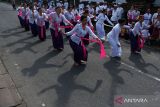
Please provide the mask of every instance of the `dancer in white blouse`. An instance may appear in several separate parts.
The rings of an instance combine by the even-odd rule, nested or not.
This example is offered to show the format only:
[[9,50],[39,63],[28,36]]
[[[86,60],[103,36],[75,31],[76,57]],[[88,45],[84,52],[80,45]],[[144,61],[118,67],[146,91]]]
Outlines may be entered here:
[[125,20],[124,19],[120,19],[118,22],[118,24],[116,24],[108,34],[107,37],[109,42],[111,46],[111,57],[116,58],[120,58],[122,54],[122,52],[121,45],[119,40],[119,36],[121,32],[122,26],[123,28],[125,24]]
[[38,33],[37,28],[37,24],[36,26],[38,12],[36,9],[35,11],[33,6],[30,6],[29,17],[29,22],[31,31],[33,36],[37,36]]
[[105,32],[104,25],[104,21],[106,21],[111,25],[113,26],[114,25],[108,18],[105,14],[105,11],[103,11],[98,15],[96,25],[96,30],[98,34],[98,36],[101,40],[105,40],[106,33]]
[[140,15],[139,18],[131,32],[130,36],[131,44],[131,53],[139,53],[141,50],[138,45],[138,41],[137,43],[138,39],[138,36],[142,35],[142,32],[141,32],[143,29],[143,24],[142,24],[144,20],[144,16],[142,15]]
[[39,39],[42,41],[46,40],[46,31],[45,24],[45,20],[47,17],[48,16],[44,13],[43,13],[41,8],[38,9],[39,14],[37,15],[37,19],[38,33]]
[[66,33],[66,35],[69,35],[67,36],[71,35],[70,40],[70,45],[74,53],[74,57],[75,65],[86,64],[87,59],[88,57],[88,53],[85,47],[84,46],[83,41],[82,43],[82,38],[84,38],[86,34],[90,33],[88,34],[92,36],[92,37],[98,39],[96,40],[100,40],[98,38],[87,25],[87,17],[83,15],[82,17],[81,15],[81,23],[76,25],[72,30],[72,31]]
[[61,7],[56,7],[55,11],[57,12],[53,12],[49,15],[50,19],[50,29],[52,38],[53,46],[55,49],[59,50],[63,50],[64,46],[63,42],[62,29],[60,27],[61,22],[67,23],[68,24],[72,26],[74,25],[72,24],[66,19],[64,15],[61,14],[62,10]]

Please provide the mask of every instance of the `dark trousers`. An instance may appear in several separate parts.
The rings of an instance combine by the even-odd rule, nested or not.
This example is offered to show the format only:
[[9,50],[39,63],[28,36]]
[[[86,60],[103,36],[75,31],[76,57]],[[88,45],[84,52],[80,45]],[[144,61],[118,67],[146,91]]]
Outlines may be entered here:
[[29,28],[29,21],[30,20],[26,19],[24,21],[24,26],[26,31],[27,31],[31,30]]
[[69,39],[70,45],[74,53],[74,61],[79,64],[81,64],[81,60],[86,61],[87,61],[88,57],[88,52],[86,49],[86,56],[84,56],[84,51],[82,46],[80,43],[79,45],[74,42],[70,39],[70,41]]
[[34,21],[33,25],[31,22],[30,25],[31,31],[33,36],[37,36],[38,32],[37,30],[38,30],[36,23]]
[[45,21],[45,26],[47,30],[49,27],[49,21]]
[[62,48],[63,49],[64,48],[63,37],[61,32],[58,32],[58,35],[55,35],[55,30],[51,29],[50,30],[52,38],[53,47],[56,49],[61,49]]
[[130,34],[130,38],[131,46],[131,52],[140,51],[140,49],[138,45],[138,36],[134,36],[133,32],[131,30]]
[[21,27],[24,27],[24,23],[22,18],[23,17],[19,16],[18,17]]

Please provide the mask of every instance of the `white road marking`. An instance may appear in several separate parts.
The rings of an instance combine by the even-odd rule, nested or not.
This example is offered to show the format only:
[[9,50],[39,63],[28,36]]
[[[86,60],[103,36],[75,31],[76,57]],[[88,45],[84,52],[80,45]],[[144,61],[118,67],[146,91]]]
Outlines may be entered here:
[[129,68],[133,69],[134,71],[138,71],[137,72],[142,74],[146,76],[159,82],[160,82],[160,78],[154,76],[143,72],[140,70],[130,65],[120,61],[118,62],[121,63],[123,65],[128,67]]

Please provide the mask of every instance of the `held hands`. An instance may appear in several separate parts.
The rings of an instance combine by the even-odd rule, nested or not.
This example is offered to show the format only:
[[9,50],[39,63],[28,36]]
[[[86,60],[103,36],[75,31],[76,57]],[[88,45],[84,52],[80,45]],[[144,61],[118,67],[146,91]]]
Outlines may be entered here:
[[96,38],[97,41],[102,41],[98,38]]
[[70,26],[74,26],[71,22],[70,25]]
[[68,35],[65,33],[66,32],[61,31],[62,34],[66,36]]

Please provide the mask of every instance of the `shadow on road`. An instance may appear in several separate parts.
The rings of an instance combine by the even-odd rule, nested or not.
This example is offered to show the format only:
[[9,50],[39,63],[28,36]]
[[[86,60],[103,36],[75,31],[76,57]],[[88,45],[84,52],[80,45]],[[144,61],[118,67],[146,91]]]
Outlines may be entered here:
[[65,66],[63,65],[67,63],[67,61],[64,61],[61,65],[47,64],[47,61],[52,58],[56,56],[61,52],[57,51],[52,52],[54,51],[52,51],[48,53],[37,60],[35,62],[30,68],[26,68],[21,71],[23,74],[23,75],[28,76],[34,76],[38,73],[40,69],[47,68],[56,67],[60,67]]
[[5,30],[0,33],[9,33],[16,30],[21,29],[23,29],[19,26],[17,26],[17,27]]
[[101,85],[102,84],[102,80],[97,80],[97,81],[96,85],[94,89],[91,89],[85,86],[77,84],[75,81],[79,74],[83,72],[85,68],[85,66],[81,66],[77,67],[73,66],[72,67],[68,72],[66,72],[59,76],[58,80],[59,84],[58,84],[51,86],[48,87],[39,92],[38,95],[40,95],[46,92],[47,91],[54,89],[56,90],[58,97],[57,102],[56,100],[56,104],[57,106],[55,107],[65,107],[69,106],[67,105],[69,101],[70,97],[73,91],[74,92],[76,90],[82,90],[86,91],[90,93],[94,93]]
[[15,36],[19,37],[21,35],[18,35],[18,34],[26,32],[27,31],[22,30],[24,31],[19,31],[7,34],[0,34],[1,37],[6,38],[7,38],[11,36]]
[[27,43],[29,43],[24,41],[29,40],[33,38],[33,37],[30,36],[30,37],[25,38],[17,40],[17,41],[7,44],[5,47],[10,47],[17,44],[22,43],[22,44]]
[[114,107],[114,97],[117,95],[116,90],[118,85],[122,85],[125,84],[125,83],[122,77],[118,75],[120,74],[120,72],[124,71],[128,73],[132,76],[134,74],[132,73],[128,70],[121,67],[121,63],[118,61],[114,59],[110,59],[110,61],[105,63],[104,66],[107,70],[111,76],[112,77],[110,89],[110,94],[108,104],[111,106],[109,107]]
[[156,70],[159,71],[159,69],[154,65],[150,63],[146,63],[141,54],[131,54],[129,58],[129,60],[133,62],[138,69],[145,73],[149,73],[149,71],[145,68],[151,66],[152,67]]
[[38,53],[32,49],[32,46],[36,45],[42,42],[40,40],[32,43],[27,43],[24,47],[18,48],[11,53],[18,54],[24,51],[29,51],[35,54]]

